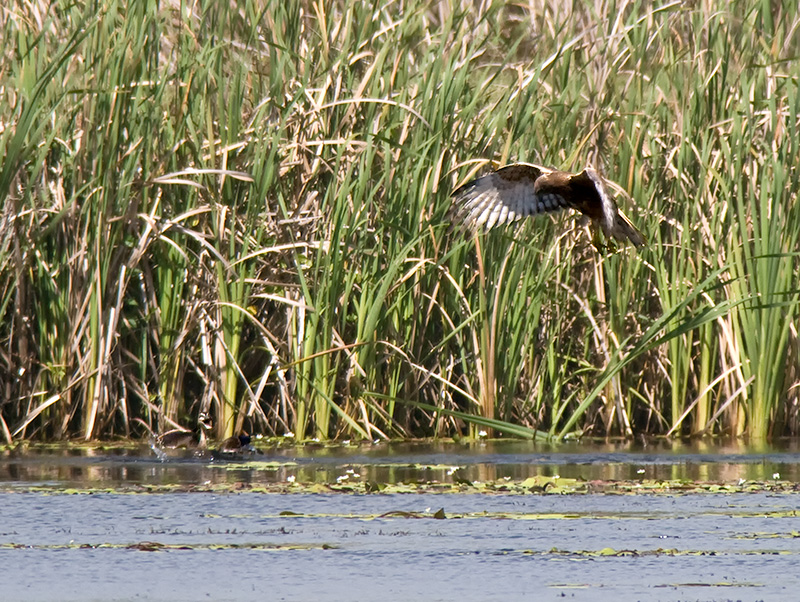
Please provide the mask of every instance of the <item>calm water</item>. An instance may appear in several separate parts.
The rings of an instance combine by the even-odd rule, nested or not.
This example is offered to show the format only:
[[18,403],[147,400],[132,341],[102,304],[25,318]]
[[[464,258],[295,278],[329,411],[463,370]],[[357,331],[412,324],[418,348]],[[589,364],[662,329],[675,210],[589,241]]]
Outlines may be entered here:
[[[226,463],[189,454],[158,462],[148,450],[93,449],[90,453],[52,450],[0,456],[0,599],[5,600],[412,600],[416,601],[553,600],[603,601],[636,600],[800,600],[800,526],[798,494],[581,495],[319,494],[202,493],[136,494],[67,494],[67,486],[99,487],[141,483],[274,482],[293,476],[298,480],[331,481],[355,468],[362,478],[393,480],[448,480],[448,467],[460,466],[474,478],[522,478],[539,474],[612,479],[630,478],[767,479],[797,480],[800,453],[790,445],[767,449],[728,448],[721,453],[696,447],[646,448],[602,447],[545,449],[524,444],[466,446],[413,444],[351,448],[265,450],[260,467]],[[598,556],[606,548],[629,553],[623,556]],[[432,514],[442,507],[447,518],[437,521]],[[31,492],[31,485],[46,485],[46,492]]]
[[700,443],[661,442],[645,446],[632,444],[610,444],[600,445],[568,444],[553,446],[518,441],[463,444],[421,442],[351,446],[259,447],[261,453],[250,458],[255,464],[216,461],[210,453],[200,454],[180,449],[161,462],[145,444],[139,447],[55,448],[35,448],[18,455],[7,452],[0,454],[0,485],[43,483],[77,487],[117,486],[126,484],[279,483],[295,477],[300,482],[332,483],[355,468],[364,480],[388,483],[427,481],[451,482],[454,467],[460,468],[459,477],[471,480],[522,479],[540,475],[591,480],[678,479],[734,482],[740,479],[763,481],[773,479],[775,474],[784,480],[800,482],[800,441],[790,441],[775,445],[755,447],[737,444],[711,446]]

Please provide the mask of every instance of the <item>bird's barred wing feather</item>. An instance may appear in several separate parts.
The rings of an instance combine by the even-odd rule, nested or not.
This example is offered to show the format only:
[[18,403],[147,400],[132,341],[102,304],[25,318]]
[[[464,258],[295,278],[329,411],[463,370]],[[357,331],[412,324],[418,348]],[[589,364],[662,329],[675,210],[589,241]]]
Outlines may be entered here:
[[453,195],[458,206],[457,212],[461,220],[467,225],[475,229],[490,229],[525,217],[559,210],[569,206],[563,196],[549,193],[539,195],[535,191],[535,183],[538,178],[553,171],[537,165],[520,163],[504,167],[496,171],[475,179],[454,191]]

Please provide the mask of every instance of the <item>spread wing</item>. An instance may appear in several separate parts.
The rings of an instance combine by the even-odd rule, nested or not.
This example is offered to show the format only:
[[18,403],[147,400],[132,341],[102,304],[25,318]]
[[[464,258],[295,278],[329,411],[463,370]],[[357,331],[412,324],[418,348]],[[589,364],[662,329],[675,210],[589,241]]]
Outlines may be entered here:
[[488,229],[514,221],[524,217],[560,210],[569,206],[567,200],[561,195],[549,192],[539,193],[536,188],[536,180],[543,175],[554,173],[552,169],[532,164],[519,163],[504,167],[486,175],[476,178],[453,192],[453,196],[457,205],[457,214],[461,221],[470,227],[476,229],[483,228]]

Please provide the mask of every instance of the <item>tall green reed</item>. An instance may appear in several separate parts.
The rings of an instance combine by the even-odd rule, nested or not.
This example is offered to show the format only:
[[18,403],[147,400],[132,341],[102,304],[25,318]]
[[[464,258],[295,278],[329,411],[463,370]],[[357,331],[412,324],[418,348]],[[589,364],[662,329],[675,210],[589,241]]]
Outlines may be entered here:
[[[1,19],[5,38],[19,40],[16,51],[3,49],[20,94],[0,106],[4,243],[0,247],[1,332],[11,351],[0,360],[4,436],[121,435],[191,423],[199,410],[213,408],[220,436],[242,431],[321,438],[504,433],[527,437],[654,433],[748,433],[759,436],[797,430],[790,407],[798,397],[791,362],[798,302],[797,239],[797,99],[795,21],[790,3],[715,3],[700,6],[593,3],[487,6],[266,1],[184,7],[110,2],[98,12],[72,3],[39,28],[7,11]],[[649,248],[598,251],[571,217],[538,218],[526,226],[473,238],[449,230],[450,189],[489,167],[518,159],[574,170],[591,161],[619,184],[618,202],[651,239]]]

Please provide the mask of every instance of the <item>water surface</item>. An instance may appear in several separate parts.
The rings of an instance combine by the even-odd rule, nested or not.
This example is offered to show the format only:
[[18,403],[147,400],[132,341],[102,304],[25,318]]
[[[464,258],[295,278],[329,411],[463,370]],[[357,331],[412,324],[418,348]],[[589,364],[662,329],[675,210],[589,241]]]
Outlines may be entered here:
[[[743,479],[780,480],[783,484],[796,479],[800,459],[794,446],[713,449],[694,446],[647,447],[617,446],[547,448],[526,443],[489,443],[469,445],[421,444],[320,447],[266,447],[256,459],[227,461],[186,451],[159,461],[146,447],[32,448],[25,453],[5,452],[0,459],[0,555],[3,600],[316,600],[457,601],[516,600],[790,600],[799,592],[800,500],[797,493],[672,493],[628,495],[487,494],[406,494],[256,493],[246,489],[257,483],[296,482],[317,483],[384,478],[388,482],[446,482],[454,478],[516,480],[538,475],[607,480],[669,478],[738,482]],[[172,484],[187,486],[229,484],[225,491],[130,493],[138,486]],[[99,491],[107,486],[122,493]]]
[[621,480],[646,479],[732,482],[740,479],[761,481],[777,478],[800,483],[800,442],[789,441],[771,445],[747,446],[739,443],[711,446],[703,443],[659,442],[646,445],[626,443],[546,445],[523,441],[488,441],[462,444],[443,442],[382,443],[357,445],[307,446],[256,444],[260,453],[233,461],[216,459],[210,452],[174,451],[162,462],[145,443],[139,446],[53,447],[31,447],[24,453],[4,452],[0,457],[0,484],[50,483],[73,487],[101,484],[108,486],[124,484],[278,483],[293,479],[303,482],[330,483],[357,473],[360,479],[384,483],[431,481],[452,483],[454,470],[459,468],[458,478],[473,481],[508,479],[521,480],[538,475],[593,480]]

